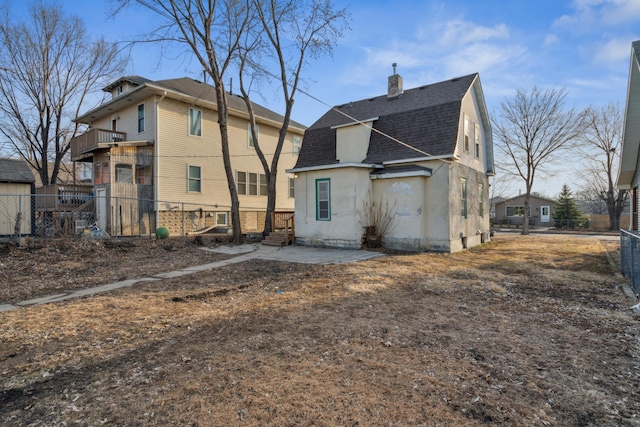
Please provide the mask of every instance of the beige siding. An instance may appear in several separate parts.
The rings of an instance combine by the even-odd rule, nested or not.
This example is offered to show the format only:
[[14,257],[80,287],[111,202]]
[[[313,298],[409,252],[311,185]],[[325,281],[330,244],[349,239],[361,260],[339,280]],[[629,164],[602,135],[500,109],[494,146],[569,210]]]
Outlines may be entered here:
[[[202,136],[190,136],[188,126],[188,104],[166,99],[160,104],[158,146],[158,200],[184,202],[193,205],[209,205],[230,206],[230,199],[220,143],[220,133],[217,121],[217,113],[212,110],[203,110]],[[259,174],[264,173],[254,148],[248,147],[247,120],[229,116],[228,129],[230,149],[235,180],[237,170]],[[288,175],[283,170],[294,166],[296,158],[292,153],[292,135],[288,135],[280,158],[277,185],[278,196],[276,205],[278,209],[293,209],[293,199],[288,198]],[[278,129],[263,123],[259,123],[259,143],[269,162],[271,162],[278,136]],[[239,195],[241,210],[265,209],[267,196]],[[201,192],[188,192],[187,169],[189,165],[201,167]]]
[[[138,102],[126,108],[113,113],[111,116],[105,117],[92,123],[93,128],[112,130],[112,120],[116,119],[116,131],[125,132],[127,141],[153,141],[155,138],[155,98],[148,98],[142,102]],[[144,132],[138,133],[138,105],[145,105],[145,121]]]
[[21,225],[20,234],[31,234],[31,184],[0,183],[0,235],[10,235],[14,234],[16,222],[19,213],[21,213]]
[[[460,163],[479,171],[485,172],[485,161],[486,157],[485,136],[484,128],[480,117],[478,103],[472,86],[465,96],[462,101],[459,130],[457,148],[456,153],[460,159]],[[469,149],[467,152],[464,147],[465,125],[465,116],[469,121]],[[475,144],[476,130],[479,130],[480,154],[478,158],[475,157]]]

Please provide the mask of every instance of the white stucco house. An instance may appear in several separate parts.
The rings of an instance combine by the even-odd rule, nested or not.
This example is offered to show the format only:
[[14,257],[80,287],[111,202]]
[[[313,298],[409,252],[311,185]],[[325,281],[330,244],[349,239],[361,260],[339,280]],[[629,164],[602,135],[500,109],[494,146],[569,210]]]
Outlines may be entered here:
[[625,111],[622,149],[619,173],[616,184],[618,189],[630,191],[631,196],[631,230],[639,231],[640,209],[639,191],[640,183],[640,160],[639,156],[640,150],[640,40],[632,42],[630,66]]
[[296,244],[345,248],[360,248],[372,223],[366,212],[372,204],[385,208],[392,221],[391,229],[381,239],[385,247],[399,250],[453,252],[478,245],[490,239],[490,227],[488,193],[488,177],[494,174],[493,148],[490,122],[478,73],[403,91],[401,77],[395,73],[389,77],[387,94],[333,107],[306,131],[296,166],[286,171],[294,174]]

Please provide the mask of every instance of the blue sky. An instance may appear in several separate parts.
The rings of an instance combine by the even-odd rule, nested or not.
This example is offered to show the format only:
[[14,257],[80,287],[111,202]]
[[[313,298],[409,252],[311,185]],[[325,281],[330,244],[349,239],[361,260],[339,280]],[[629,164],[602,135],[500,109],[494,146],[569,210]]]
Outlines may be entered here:
[[[537,0],[395,1],[367,0],[341,1],[335,2],[338,7],[347,7],[352,17],[351,28],[338,43],[333,56],[311,64],[306,68],[307,84],[304,89],[330,106],[386,93],[387,78],[395,61],[406,89],[479,71],[490,114],[518,88],[545,87],[566,87],[569,91],[567,107],[601,106],[611,101],[625,101],[631,42],[640,38],[640,0]],[[139,10],[109,20],[109,2],[93,0],[62,0],[66,12],[82,15],[92,36],[102,35],[113,41],[132,39],[154,24],[153,14]],[[202,74],[196,63],[178,59],[160,58],[159,50],[148,45],[134,50],[128,73],[156,79],[190,76],[199,79]],[[294,108],[293,119],[309,126],[327,110],[327,106],[300,94]],[[555,178],[537,181],[534,190],[555,197],[564,181],[572,186],[573,170],[561,170]],[[282,111],[279,94],[265,91],[258,102],[276,111]]]

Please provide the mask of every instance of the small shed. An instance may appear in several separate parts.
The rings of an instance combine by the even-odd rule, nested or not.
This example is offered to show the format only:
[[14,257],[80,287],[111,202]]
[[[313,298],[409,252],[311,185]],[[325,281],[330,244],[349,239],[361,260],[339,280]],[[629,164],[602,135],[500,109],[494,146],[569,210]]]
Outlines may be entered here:
[[[495,216],[493,219],[493,225],[497,227],[504,226],[522,226],[524,219],[524,194],[495,203]],[[528,216],[530,225],[534,226],[551,227],[553,218],[552,216],[556,206],[556,201],[542,197],[531,195],[529,199],[529,209]]]
[[0,236],[30,235],[32,232],[33,216],[32,201],[35,190],[35,180],[34,176],[26,162],[21,160],[0,158]]

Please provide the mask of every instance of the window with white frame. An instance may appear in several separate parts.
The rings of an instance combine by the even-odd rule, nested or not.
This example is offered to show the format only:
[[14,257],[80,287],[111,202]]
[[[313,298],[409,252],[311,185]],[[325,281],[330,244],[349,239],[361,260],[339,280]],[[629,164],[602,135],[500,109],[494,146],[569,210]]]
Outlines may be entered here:
[[331,220],[330,186],[330,178],[324,178],[322,179],[316,179],[316,220],[329,221]]
[[268,192],[268,188],[266,175],[264,174],[260,174],[260,179],[259,186],[260,184],[259,192],[260,196],[267,196]]
[[247,173],[242,171],[237,171],[237,175],[236,179],[237,189],[238,194],[245,195],[247,194]]
[[145,113],[144,104],[142,104],[138,106],[138,131],[139,133],[144,132],[145,126]]
[[293,153],[294,155],[298,155],[300,153],[302,141],[302,137],[298,135],[293,135]]
[[479,182],[478,186],[479,198],[479,211],[480,217],[484,218],[484,184]]
[[[253,136],[251,129],[251,125],[249,122],[247,126],[248,132],[248,140],[247,138],[248,143],[248,147],[253,148],[255,147]],[[255,132],[258,139],[259,139],[259,125],[255,124]]]
[[258,195],[258,174],[249,172],[248,175],[248,195],[250,195],[254,196]]
[[226,225],[228,224],[228,220],[227,213],[225,212],[217,212],[215,215],[215,216],[216,225]]
[[295,179],[293,178],[288,178],[289,187],[288,185],[289,190],[288,194],[289,194],[288,198],[294,198],[295,196]]
[[188,165],[188,192],[201,192],[201,179],[202,181],[201,172],[201,166]]
[[467,181],[465,178],[461,178],[460,181],[460,213],[462,217],[467,218],[468,214],[467,205]]
[[196,136],[202,136],[202,111],[197,109],[189,108],[189,135]]

